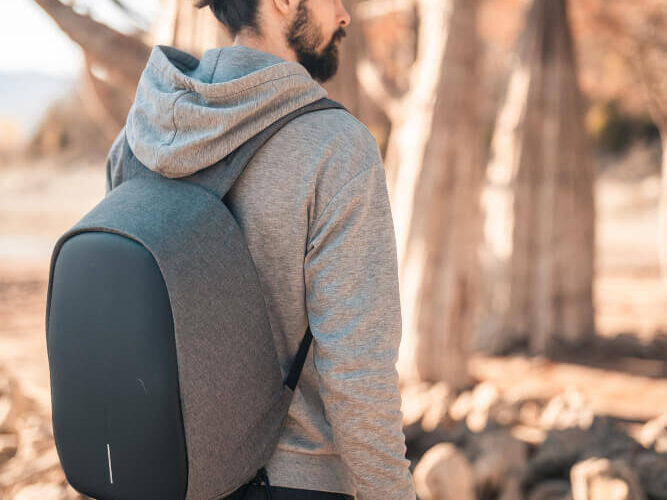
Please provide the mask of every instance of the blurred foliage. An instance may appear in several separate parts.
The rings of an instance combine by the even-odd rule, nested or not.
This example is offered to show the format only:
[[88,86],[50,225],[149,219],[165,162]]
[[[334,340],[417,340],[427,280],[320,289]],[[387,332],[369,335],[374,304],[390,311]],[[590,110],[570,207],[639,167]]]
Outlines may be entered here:
[[627,150],[630,145],[638,141],[649,142],[660,139],[660,133],[648,114],[630,113],[624,110],[618,99],[606,102],[602,102],[592,105],[588,112],[586,121],[588,131],[595,140],[598,152],[604,154],[619,154]]

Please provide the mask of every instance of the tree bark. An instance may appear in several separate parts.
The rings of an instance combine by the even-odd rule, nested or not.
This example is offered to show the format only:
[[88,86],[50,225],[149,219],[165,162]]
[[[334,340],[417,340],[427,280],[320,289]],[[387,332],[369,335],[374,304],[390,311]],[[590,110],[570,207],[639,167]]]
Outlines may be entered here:
[[[422,103],[423,116],[409,117],[394,136],[393,153],[403,155],[404,161],[399,161],[397,180],[393,187],[397,199],[410,194],[401,191],[409,187],[401,179],[410,179],[414,187],[410,202],[394,211],[407,210],[398,216],[406,225],[401,227],[401,274],[404,310],[404,343],[399,362],[403,377],[435,382],[443,381],[456,390],[468,382],[467,368],[468,342],[475,327],[478,310],[479,284],[477,250],[481,237],[481,222],[478,204],[483,162],[478,80],[480,48],[476,25],[478,0],[452,0],[444,3],[437,12],[447,29],[441,32],[440,71],[436,73],[432,98]],[[407,139],[415,132],[423,135],[423,155],[419,154],[419,140],[407,145]],[[424,10],[425,16],[435,16],[436,10]],[[409,96],[407,102],[413,102],[419,97]]]
[[133,93],[150,52],[150,47],[139,38],[121,33],[84,15],[79,14],[71,7],[62,3],[58,0],[34,0],[38,5],[51,17],[65,34],[85,51],[87,57],[91,62],[104,67],[109,73],[109,79],[122,85]]
[[508,93],[497,123],[483,197],[485,212],[486,267],[488,282],[486,316],[476,340],[477,347],[493,352],[502,352],[524,344],[532,353],[547,353],[562,344],[576,345],[585,342],[594,332],[593,293],[594,251],[594,169],[584,126],[582,97],[577,83],[572,37],[569,27],[565,0],[533,0],[519,45],[519,61],[512,74]]
[[[85,66],[78,89],[84,94],[83,102],[89,117],[103,130],[109,145],[124,123],[136,91],[136,87],[153,45],[162,43],[177,47],[199,56],[207,48],[231,44],[231,39],[224,28],[208,9],[197,10],[189,0],[162,0],[163,5],[148,40],[136,36],[124,34],[75,11],[72,7],[57,0],[34,0],[53,19],[68,37],[81,46],[85,56]],[[96,72],[100,67],[103,72]]]
[[667,129],[661,130],[662,146],[661,177],[661,188],[660,195],[659,216],[658,243],[658,250],[663,280],[667,280]]
[[346,36],[339,43],[339,65],[336,75],[329,81],[323,84],[330,97],[344,105],[348,111],[364,123],[365,121],[360,114],[360,89],[357,74],[357,66],[363,50],[363,41],[361,27],[361,23],[356,20],[353,15],[359,0],[351,0],[346,6],[351,12],[351,24],[345,28]]
[[195,9],[193,0],[161,0],[158,18],[154,25],[153,31],[153,40],[155,44],[165,44],[173,46],[191,53],[199,58],[205,50],[211,48],[231,45],[233,41],[230,35],[223,25],[217,20],[209,8]]
[[[75,12],[73,8],[56,0],[34,0],[38,5],[52,18],[67,36],[81,47],[84,53],[84,67],[77,90],[83,94],[82,102],[87,115],[103,132],[109,146],[123,125],[136,90],[136,86],[150,53],[150,46],[138,37],[121,33],[84,15]],[[99,77],[93,69],[103,69],[104,77]]]

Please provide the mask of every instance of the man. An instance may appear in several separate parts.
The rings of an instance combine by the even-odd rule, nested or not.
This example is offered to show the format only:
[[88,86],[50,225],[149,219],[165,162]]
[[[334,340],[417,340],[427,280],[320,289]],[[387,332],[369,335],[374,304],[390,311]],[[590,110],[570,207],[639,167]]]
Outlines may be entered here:
[[[377,144],[367,128],[343,109],[329,109],[301,115],[281,129],[254,157],[224,200],[245,234],[265,295],[282,370],[285,375],[308,323],[314,336],[276,451],[266,466],[275,498],[356,498],[360,500],[414,500],[415,494],[405,449],[396,367],[401,325],[396,249],[385,174]],[[273,122],[292,111],[328,95],[315,79],[324,82],[335,74],[338,64],[338,45],[351,18],[339,0],[203,0],[197,6],[208,6],[235,38],[234,45],[207,50],[200,61],[171,47],[155,46],[140,81],[124,132],[133,153],[147,167],[169,178],[184,177],[213,164]],[[107,192],[123,179],[117,139],[107,160]]]

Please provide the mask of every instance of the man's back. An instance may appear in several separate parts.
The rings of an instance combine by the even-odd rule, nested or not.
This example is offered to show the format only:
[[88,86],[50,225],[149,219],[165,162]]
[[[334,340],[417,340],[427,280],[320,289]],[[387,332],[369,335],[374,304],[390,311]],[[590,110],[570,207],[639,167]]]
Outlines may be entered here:
[[[395,367],[401,330],[395,243],[384,170],[376,142],[365,126],[344,110],[323,110],[304,115],[287,124],[256,155],[224,199],[244,233],[263,288],[280,363],[285,376],[308,323],[314,338],[277,449],[267,466],[272,485],[357,494],[358,498],[414,499],[401,425],[400,400]],[[130,147],[144,165],[169,177],[179,178],[206,167],[275,119],[327,94],[295,64],[247,47],[236,46],[208,50],[195,71],[180,66],[178,58],[170,59],[156,47],[141,81],[126,130]],[[123,173],[113,148],[108,161],[108,188],[116,186]]]

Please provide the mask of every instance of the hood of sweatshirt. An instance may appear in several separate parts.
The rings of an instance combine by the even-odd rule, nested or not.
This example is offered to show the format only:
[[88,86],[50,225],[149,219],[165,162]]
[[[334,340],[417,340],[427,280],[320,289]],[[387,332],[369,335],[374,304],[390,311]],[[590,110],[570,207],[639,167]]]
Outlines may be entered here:
[[142,164],[166,177],[175,178],[186,176],[214,164],[272,123],[294,110],[327,96],[327,91],[312,78],[304,66],[296,62],[288,61],[271,54],[244,46],[230,46],[213,48],[204,52],[200,60],[190,54],[170,46],[156,45],[152,50],[137,87],[135,99],[128,114],[125,130],[129,147]]

